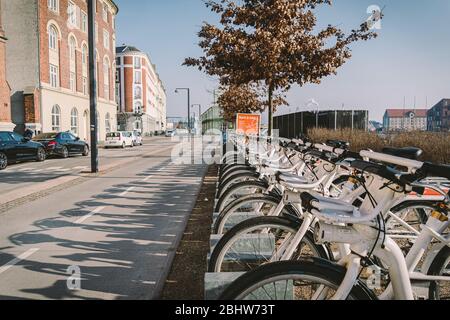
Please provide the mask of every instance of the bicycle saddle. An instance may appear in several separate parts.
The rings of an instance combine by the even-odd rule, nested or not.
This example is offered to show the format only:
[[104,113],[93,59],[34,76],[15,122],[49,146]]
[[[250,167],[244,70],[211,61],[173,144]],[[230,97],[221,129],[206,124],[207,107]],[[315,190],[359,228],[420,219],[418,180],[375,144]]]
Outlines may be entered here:
[[423,154],[423,150],[416,148],[408,147],[404,148],[400,148],[386,147],[382,149],[382,153],[403,158],[405,158],[413,160],[418,160],[419,157]]

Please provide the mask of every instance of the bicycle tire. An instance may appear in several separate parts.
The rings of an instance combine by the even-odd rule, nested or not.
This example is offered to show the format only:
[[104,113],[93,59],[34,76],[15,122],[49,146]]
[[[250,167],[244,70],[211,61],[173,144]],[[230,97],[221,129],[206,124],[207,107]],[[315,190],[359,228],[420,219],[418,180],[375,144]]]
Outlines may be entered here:
[[[255,288],[261,287],[267,281],[279,279],[283,277],[288,278],[303,277],[320,279],[323,283],[327,283],[331,286],[337,289],[345,277],[346,269],[330,261],[318,258],[309,258],[304,260],[294,261],[282,261],[263,265],[243,275],[226,288],[218,300],[242,300],[245,294]],[[376,296],[361,281],[357,281],[351,291],[348,300],[378,300]]]
[[[245,203],[260,200],[264,200],[276,206],[282,201],[282,197],[274,194],[266,195],[268,194],[261,194],[259,195],[251,195],[247,196],[237,199],[228,205],[219,215],[216,219],[214,223],[213,230],[213,234],[221,234],[225,221],[233,214],[233,209]],[[298,213],[295,208],[288,204],[284,206],[283,212],[290,215],[294,216],[298,216]]]
[[[278,228],[288,230],[295,234],[301,226],[303,220],[284,217],[256,217],[238,224],[228,231],[219,241],[211,254],[208,266],[208,272],[221,272],[221,269],[218,268],[218,264],[224,253],[223,250],[229,246],[230,242],[236,241],[236,236],[240,236],[253,229],[260,227],[269,227],[274,229]],[[311,229],[305,236],[306,242],[313,248],[318,257],[325,259],[331,259],[331,250],[323,246],[315,244],[313,233]]]
[[220,212],[223,205],[227,199],[227,197],[231,196],[233,193],[240,189],[242,189],[246,187],[253,187],[258,188],[261,190],[266,190],[269,188],[269,184],[266,182],[262,180],[248,180],[250,181],[245,181],[237,183],[232,186],[226,190],[218,200],[215,210],[215,212]]

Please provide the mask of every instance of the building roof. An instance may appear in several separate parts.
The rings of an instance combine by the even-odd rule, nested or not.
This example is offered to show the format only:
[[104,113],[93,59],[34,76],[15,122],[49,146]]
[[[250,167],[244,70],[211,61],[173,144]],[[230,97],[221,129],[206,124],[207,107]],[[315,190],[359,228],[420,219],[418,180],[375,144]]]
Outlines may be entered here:
[[142,53],[142,51],[137,48],[133,46],[125,45],[117,47],[116,48],[116,54],[136,52]]
[[408,116],[411,112],[415,113],[416,117],[427,117],[427,114],[428,110],[426,109],[387,109],[386,111],[386,115],[390,118],[401,118],[408,117]]
[[443,107],[450,106],[450,99],[443,99],[441,100],[434,106],[430,109],[430,111],[434,109],[440,108]]

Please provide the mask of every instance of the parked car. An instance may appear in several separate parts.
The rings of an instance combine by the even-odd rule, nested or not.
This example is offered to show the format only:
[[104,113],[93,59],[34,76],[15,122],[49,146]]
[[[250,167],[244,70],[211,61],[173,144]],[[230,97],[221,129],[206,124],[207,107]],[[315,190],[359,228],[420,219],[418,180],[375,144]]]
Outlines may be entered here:
[[107,133],[106,138],[105,145],[105,149],[111,148],[115,148],[119,147],[120,148],[133,147],[134,145],[133,141],[132,136],[129,132],[110,132],[112,133]]
[[1,131],[0,134],[0,170],[4,170],[9,164],[21,161],[32,160],[43,162],[46,158],[46,154],[45,149],[43,145],[39,143],[31,141],[31,140],[13,132]]
[[180,136],[187,136],[189,135],[189,131],[186,129],[177,129],[175,133],[175,135]]
[[90,151],[89,145],[78,137],[69,132],[65,132],[59,133],[54,132],[52,133],[43,133],[33,138],[33,141],[41,143],[44,145],[47,155],[48,156],[58,156],[62,158],[67,158],[72,155],[76,155],[79,154],[83,156],[88,156]]
[[165,136],[168,137],[174,137],[176,133],[175,130],[167,130]]
[[143,144],[143,138],[141,132],[137,131],[134,131],[135,141],[136,145],[142,146]]
[[128,131],[130,132],[125,132],[130,135],[133,142],[133,146],[143,145],[142,144],[142,138],[139,136],[138,136],[136,131]]

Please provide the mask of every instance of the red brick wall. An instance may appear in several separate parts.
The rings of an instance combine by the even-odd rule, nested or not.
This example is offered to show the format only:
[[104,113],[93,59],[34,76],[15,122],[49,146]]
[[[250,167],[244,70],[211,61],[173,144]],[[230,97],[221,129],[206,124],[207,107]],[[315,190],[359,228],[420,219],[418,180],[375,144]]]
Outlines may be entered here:
[[[40,74],[42,82],[49,83],[49,61],[48,38],[47,27],[49,20],[54,20],[61,31],[61,38],[59,42],[59,52],[60,82],[61,88],[70,89],[70,68],[68,40],[69,34],[73,33],[77,40],[77,51],[76,56],[77,68],[77,91],[82,93],[82,62],[81,58],[82,54],[82,46],[83,41],[88,42],[88,34],[76,28],[69,28],[68,23],[68,6],[69,0],[60,0],[60,9],[58,15],[47,9],[47,0],[40,0],[40,17],[39,21],[41,46],[40,51]],[[114,100],[114,79],[112,65],[115,59],[115,48],[113,48],[113,37],[115,34],[112,23],[112,17],[110,13],[108,16],[108,24],[103,20],[101,6],[98,4],[96,19],[98,26],[98,41],[96,47],[99,55],[98,60],[98,79],[99,97],[104,98],[103,81],[103,60],[105,56],[108,56],[110,63],[110,95],[109,100]],[[103,32],[104,28],[108,31],[110,36],[110,48],[108,51],[103,45]],[[82,11],[87,12],[87,4],[85,0],[72,0]]]

